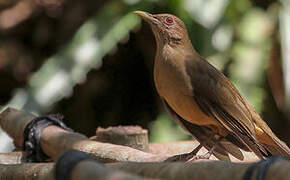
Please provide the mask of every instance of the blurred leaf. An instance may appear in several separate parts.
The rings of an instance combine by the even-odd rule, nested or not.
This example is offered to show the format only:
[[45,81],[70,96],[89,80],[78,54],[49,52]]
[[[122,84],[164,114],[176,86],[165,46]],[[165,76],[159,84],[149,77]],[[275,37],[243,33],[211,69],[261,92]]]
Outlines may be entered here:
[[153,123],[151,128],[150,129],[150,141],[153,142],[160,142],[175,141],[189,139],[190,136],[175,122],[170,118],[169,114],[164,112],[165,113],[161,113]]
[[290,52],[289,54],[290,50],[290,4],[289,0],[281,0],[282,5],[279,18],[280,18],[280,22],[279,24],[280,28],[281,40],[282,53],[284,76],[285,81],[286,95],[287,107],[288,115],[290,115]]
[[37,113],[43,113],[48,111],[53,104],[72,93],[72,89],[76,84],[86,80],[86,75],[93,67],[100,67],[102,58],[116,46],[118,42],[126,37],[132,29],[136,28],[140,22],[140,18],[133,14],[133,10],[140,8],[144,9],[150,5],[150,2],[144,1],[134,6],[127,5],[120,1],[112,1],[111,3],[107,3],[103,8],[95,17],[89,20],[81,27],[72,40],[72,41],[57,54],[48,59],[46,63],[32,76],[26,89],[18,90],[8,105]]
[[236,24],[237,34],[235,34],[237,40],[234,42],[232,50],[232,56],[235,60],[231,67],[231,79],[239,89],[249,102],[257,111],[261,110],[262,97],[264,96],[264,92],[262,88],[265,77],[265,70],[269,57],[270,53],[271,41],[271,36],[273,33],[275,22],[272,21],[272,17],[267,15],[266,12],[256,8],[251,8],[247,10],[247,14],[243,16],[238,24]]
[[195,20],[206,28],[212,28],[220,21],[228,3],[228,0],[209,0],[205,1],[201,0],[193,0],[195,1],[189,0],[185,0],[184,3],[184,8],[191,16]]
[[249,0],[242,0],[244,1],[236,0],[231,0],[230,2],[229,0],[229,5],[227,7],[225,12],[225,16],[226,20],[230,22],[234,26],[239,23],[244,14],[251,8],[251,4]]
[[260,9],[255,8],[248,11],[246,15],[243,18],[239,25],[238,31],[238,35],[240,38],[242,40],[252,44],[252,43],[256,44],[259,43],[262,45],[267,40],[269,40],[269,38],[273,32],[275,22],[274,22],[268,14]]

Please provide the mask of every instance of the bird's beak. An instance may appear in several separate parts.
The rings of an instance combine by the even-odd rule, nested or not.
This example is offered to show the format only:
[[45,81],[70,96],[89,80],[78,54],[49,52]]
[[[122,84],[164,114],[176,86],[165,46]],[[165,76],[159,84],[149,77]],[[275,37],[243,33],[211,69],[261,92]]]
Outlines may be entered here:
[[134,11],[134,13],[142,18],[149,23],[158,23],[159,21],[155,18],[154,18],[152,14],[142,11]]

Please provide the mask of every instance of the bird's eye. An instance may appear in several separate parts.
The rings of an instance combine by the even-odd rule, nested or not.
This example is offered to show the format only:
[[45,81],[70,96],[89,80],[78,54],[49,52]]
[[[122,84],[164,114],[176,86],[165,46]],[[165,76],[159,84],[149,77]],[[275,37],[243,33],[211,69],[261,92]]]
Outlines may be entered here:
[[171,24],[173,24],[174,21],[172,17],[168,17],[165,19],[166,23]]

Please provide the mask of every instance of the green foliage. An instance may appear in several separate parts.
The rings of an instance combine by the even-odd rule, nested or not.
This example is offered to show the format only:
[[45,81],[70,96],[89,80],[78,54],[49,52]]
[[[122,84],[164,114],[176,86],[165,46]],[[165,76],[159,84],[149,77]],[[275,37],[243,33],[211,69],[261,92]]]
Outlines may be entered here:
[[162,142],[175,141],[189,139],[193,139],[185,131],[172,120],[171,119],[167,112],[163,112],[157,117],[156,121],[152,123],[152,126],[150,130],[150,141],[155,142]]

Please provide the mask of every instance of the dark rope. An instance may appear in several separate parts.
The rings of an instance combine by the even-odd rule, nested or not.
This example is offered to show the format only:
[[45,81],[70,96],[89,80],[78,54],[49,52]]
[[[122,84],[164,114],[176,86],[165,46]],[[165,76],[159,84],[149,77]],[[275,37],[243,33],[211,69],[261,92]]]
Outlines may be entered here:
[[24,138],[23,146],[23,150],[27,153],[27,162],[41,162],[45,161],[50,158],[43,152],[43,151],[40,144],[40,141],[42,130],[48,126],[53,125],[58,126],[66,130],[71,131],[73,130],[69,128],[62,122],[63,116],[59,114],[54,115],[50,115],[41,117],[38,117],[29,122],[27,126],[25,128],[23,136]]
[[258,169],[257,175],[256,178],[258,180],[265,180],[266,176],[267,173],[271,165],[275,163],[276,161],[281,160],[290,160],[288,157],[276,156],[272,156],[268,158],[252,164],[246,171],[244,174],[243,179],[244,180],[248,180],[252,179],[254,171],[257,169]]
[[98,159],[94,156],[87,154],[87,153],[75,150],[70,150],[66,152],[57,160],[54,171],[55,179],[56,180],[70,180],[71,178],[71,173],[73,169],[76,165],[82,161],[93,161],[97,163],[102,165]]

